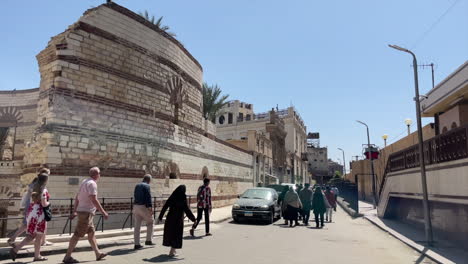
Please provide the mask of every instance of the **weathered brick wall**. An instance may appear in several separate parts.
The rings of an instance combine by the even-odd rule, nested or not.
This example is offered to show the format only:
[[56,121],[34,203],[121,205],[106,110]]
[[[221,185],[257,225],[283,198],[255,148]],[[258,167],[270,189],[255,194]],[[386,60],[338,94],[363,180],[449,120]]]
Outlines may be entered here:
[[41,125],[37,130],[37,135],[26,152],[24,173],[33,171],[42,164],[48,164],[52,171],[49,187],[52,196],[58,198],[73,197],[78,187],[75,183],[87,175],[87,170],[92,166],[99,166],[102,170],[102,177],[99,184],[100,196],[131,197],[134,185],[146,173],[151,173],[155,178],[153,190],[155,195],[169,195],[178,184],[187,184],[187,194],[195,194],[204,175],[211,177],[215,205],[220,206],[233,201],[237,195],[252,185],[252,158],[251,154],[214,137],[215,127],[206,123],[201,114],[202,98],[201,88],[202,67],[178,41],[150,25],[132,12],[112,3],[89,10],[79,20],[64,32],[52,38],[48,45],[37,57],[41,74],[38,115]]

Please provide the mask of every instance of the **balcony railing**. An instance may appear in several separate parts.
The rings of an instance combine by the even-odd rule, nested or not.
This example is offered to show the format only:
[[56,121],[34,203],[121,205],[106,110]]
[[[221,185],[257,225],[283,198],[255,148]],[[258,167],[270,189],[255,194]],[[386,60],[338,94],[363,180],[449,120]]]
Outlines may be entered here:
[[[468,158],[468,126],[463,126],[434,137],[428,140],[424,141],[423,145],[424,161],[426,165],[437,164],[461,159]],[[387,173],[400,171],[408,169],[420,167],[418,146],[417,144],[400,151],[391,154],[388,159],[384,176],[380,184],[379,197],[385,184]]]
[[[426,165],[431,165],[466,158],[468,157],[468,143],[467,139],[468,135],[468,126],[457,128],[443,134],[439,135],[424,142],[423,147],[425,162]],[[389,156],[388,163],[387,172],[394,172],[412,168],[420,167],[419,158],[419,152],[418,145],[414,145],[401,151],[394,153]]]

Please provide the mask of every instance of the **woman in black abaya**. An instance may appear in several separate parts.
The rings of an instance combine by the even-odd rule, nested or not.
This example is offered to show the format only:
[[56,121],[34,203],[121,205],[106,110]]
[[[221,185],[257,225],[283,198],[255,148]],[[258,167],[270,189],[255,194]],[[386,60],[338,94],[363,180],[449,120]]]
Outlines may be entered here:
[[186,185],[179,185],[173,192],[164,205],[159,216],[158,220],[161,221],[167,209],[169,209],[164,226],[163,245],[171,248],[169,256],[174,257],[176,256],[176,249],[182,248],[183,231],[184,223],[184,213],[193,222],[196,220],[187,203],[186,190]]

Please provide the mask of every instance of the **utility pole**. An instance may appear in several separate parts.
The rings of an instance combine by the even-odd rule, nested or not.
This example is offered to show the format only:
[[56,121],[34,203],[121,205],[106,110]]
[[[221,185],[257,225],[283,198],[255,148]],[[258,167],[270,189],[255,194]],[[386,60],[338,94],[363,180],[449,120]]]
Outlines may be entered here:
[[423,68],[424,69],[426,67],[431,67],[432,77],[432,88],[436,87],[435,86],[434,73],[434,63],[429,63],[431,64],[426,64],[418,65],[418,66]]
[[407,49],[394,45],[389,45],[391,48],[408,53],[413,56],[414,85],[415,83],[415,95],[414,99],[416,104],[416,108],[418,131],[419,163],[420,163],[421,178],[421,182],[423,195],[423,205],[425,225],[425,229],[426,241],[429,246],[432,246],[433,242],[433,235],[432,224],[430,214],[430,207],[428,199],[428,193],[426,173],[424,151],[423,146],[424,146],[422,130],[420,100],[418,80],[417,61],[415,54],[411,51]]

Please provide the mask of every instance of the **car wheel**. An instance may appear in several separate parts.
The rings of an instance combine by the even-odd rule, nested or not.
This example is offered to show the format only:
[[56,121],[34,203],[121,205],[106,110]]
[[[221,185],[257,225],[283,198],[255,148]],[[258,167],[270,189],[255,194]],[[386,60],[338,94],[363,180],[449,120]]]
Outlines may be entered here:
[[233,221],[236,223],[239,223],[239,218],[237,217],[233,217]]

